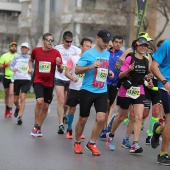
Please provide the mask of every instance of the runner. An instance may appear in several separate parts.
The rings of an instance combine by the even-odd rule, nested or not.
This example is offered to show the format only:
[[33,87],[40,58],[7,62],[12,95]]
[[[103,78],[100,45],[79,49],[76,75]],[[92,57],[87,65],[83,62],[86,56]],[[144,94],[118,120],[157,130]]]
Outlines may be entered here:
[[110,54],[109,61],[109,69],[114,73],[114,77],[112,80],[109,75],[107,78],[107,84],[108,102],[108,108],[106,116],[106,120],[104,128],[100,134],[99,136],[102,138],[106,138],[107,128],[107,122],[109,122],[110,121],[109,116],[111,114],[110,111],[116,97],[117,97],[118,87],[117,89],[118,78],[119,80],[118,76],[120,72],[117,70],[116,70],[114,66],[115,64],[121,56],[123,52],[124,51],[120,50],[121,47],[123,43],[123,37],[120,35],[115,35],[113,38],[112,43],[113,41],[113,47],[109,50],[108,50]]
[[129,53],[126,58],[121,68],[121,71],[119,76],[122,80],[122,84],[121,84],[117,100],[118,100],[119,106],[119,111],[114,121],[113,122],[111,132],[106,134],[107,140],[106,146],[112,151],[115,150],[114,134],[116,130],[120,124],[128,114],[129,107],[132,103],[133,105],[134,113],[135,115],[134,130],[134,136],[133,145],[131,146],[130,153],[139,153],[143,152],[143,150],[141,146],[139,146],[138,141],[140,133],[141,128],[142,116],[143,116],[144,104],[143,102],[145,98],[144,91],[144,77],[147,73],[149,69],[149,65],[148,60],[144,56],[146,52],[148,45],[148,41],[144,38],[138,38],[135,42],[135,53]]
[[[15,55],[14,59],[11,61],[10,68],[14,73],[13,77],[14,81],[14,103],[16,107],[14,115],[15,116],[13,117],[18,117],[18,118],[17,122],[18,125],[21,125],[23,122],[22,118],[25,107],[25,100],[27,92],[30,90],[31,80],[31,74],[28,74],[28,64],[30,57],[29,53],[28,55],[29,48],[30,48],[28,43],[26,42],[21,44],[21,54],[19,54]],[[19,98],[20,92],[21,90],[20,103],[20,107],[19,104]],[[18,116],[18,112],[19,114],[19,118]]]
[[65,115],[68,111],[68,107],[65,104],[68,90],[70,81],[65,75],[65,71],[67,62],[73,54],[74,55],[79,55],[81,52],[81,50],[77,47],[73,45],[72,44],[73,39],[73,35],[70,31],[66,31],[63,35],[62,44],[55,46],[55,49],[59,51],[62,57],[63,65],[64,69],[62,73],[60,73],[56,68],[55,77],[55,87],[57,98],[57,112],[58,116],[59,124],[58,134],[64,134],[65,132],[64,126],[63,123],[66,120],[67,123],[67,118],[63,116],[65,111]]
[[59,72],[63,72],[63,67],[61,66],[62,62],[61,56],[58,50],[53,49],[54,36],[50,33],[45,33],[42,38],[43,47],[38,47],[33,49],[30,60],[29,61],[29,68],[28,73],[33,73],[33,64],[35,59],[35,67],[33,85],[36,98],[35,115],[35,124],[31,133],[32,137],[42,137],[41,128],[42,125],[47,115],[48,107],[52,100],[54,84],[54,77],[56,66],[57,64],[57,68]]
[[[78,61],[83,53],[87,50],[91,48],[92,44],[92,43],[91,39],[87,38],[83,38],[80,43],[81,54],[79,55],[77,55],[71,56],[70,60],[67,63],[65,74],[67,78],[68,78],[72,81],[70,81],[68,97],[67,98],[66,105],[69,106],[69,112],[67,115],[68,121],[68,125],[66,137],[67,139],[71,139],[73,138],[72,131],[72,123],[74,118],[74,114],[76,109],[76,106],[79,102],[79,91],[82,84],[84,74],[75,75],[75,68]],[[83,139],[86,137],[83,135],[82,134],[81,139]]]
[[157,163],[164,165],[170,165],[170,157],[168,154],[168,148],[170,140],[170,93],[170,73],[169,75],[170,69],[170,38],[169,38],[163,42],[163,43],[153,55],[153,60],[154,58],[151,68],[151,70],[155,76],[156,76],[159,81],[158,82],[159,93],[162,101],[165,114],[166,118],[166,122],[165,125],[160,125],[160,124],[156,122],[153,127],[153,135],[151,139],[151,144],[153,148],[157,148],[157,147],[159,144],[159,138],[161,135],[162,133],[162,142],[161,151],[157,158]]
[[90,113],[90,109],[93,103],[96,111],[96,119],[94,127],[93,127],[90,141],[87,143],[86,148],[90,151],[91,151],[94,156],[99,156],[101,152],[97,149],[96,145],[96,141],[100,132],[101,132],[105,122],[105,117],[107,109],[107,85],[106,81],[108,73],[112,75],[109,75],[113,78],[114,75],[112,71],[108,70],[109,66],[109,54],[106,48],[108,44],[111,39],[111,35],[109,31],[105,30],[100,30],[97,35],[96,39],[96,43],[94,47],[89,50],[85,52],[79,60],[76,67],[75,72],[77,74],[85,74],[80,92],[80,115],[77,123],[75,129],[75,135],[74,152],[77,154],[81,154],[83,153],[81,145],[81,136],[83,132],[86,123],[88,119]]
[[5,98],[4,96],[5,104],[5,111],[4,116],[5,118],[12,117],[12,108],[13,104],[14,94],[13,89],[14,91],[14,86],[12,81],[11,79],[13,75],[13,71],[10,70],[9,66],[11,61],[17,53],[16,54],[17,44],[16,42],[11,42],[9,45],[9,52],[8,52],[4,54],[0,57],[0,68],[4,68],[4,74],[3,83],[5,95],[4,94]]

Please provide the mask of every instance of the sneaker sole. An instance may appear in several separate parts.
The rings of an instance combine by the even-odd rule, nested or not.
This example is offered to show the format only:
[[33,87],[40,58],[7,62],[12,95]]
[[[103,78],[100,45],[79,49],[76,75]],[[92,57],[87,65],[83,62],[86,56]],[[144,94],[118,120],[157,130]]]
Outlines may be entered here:
[[32,131],[30,135],[33,137],[42,137],[44,135],[39,135],[33,134]]
[[170,166],[170,164],[162,163],[157,161],[156,163],[159,164],[166,166]]
[[100,156],[100,154],[94,154],[85,144],[85,148],[89,151],[91,151],[92,155],[96,156]]
[[121,144],[121,147],[126,149],[130,149],[132,147],[127,147],[123,144]]
[[142,153],[143,151],[143,149],[141,148],[135,151],[131,151],[130,149],[130,153],[134,154],[133,153],[135,154],[138,153]]

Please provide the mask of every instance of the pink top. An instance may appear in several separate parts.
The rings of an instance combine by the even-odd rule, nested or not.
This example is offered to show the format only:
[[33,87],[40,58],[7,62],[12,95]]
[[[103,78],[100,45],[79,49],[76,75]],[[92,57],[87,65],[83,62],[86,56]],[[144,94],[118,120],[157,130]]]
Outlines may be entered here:
[[70,58],[67,63],[67,67],[71,69],[73,68],[73,62],[71,58]]
[[[132,57],[130,56],[128,56],[125,60],[120,70],[122,72],[126,71],[127,69],[128,71],[129,65],[130,67]],[[120,88],[118,96],[122,97],[126,97],[126,93],[127,91],[123,86],[122,84],[120,87]],[[143,95],[145,94],[144,87],[143,85],[138,85],[139,88],[140,86],[140,94]]]

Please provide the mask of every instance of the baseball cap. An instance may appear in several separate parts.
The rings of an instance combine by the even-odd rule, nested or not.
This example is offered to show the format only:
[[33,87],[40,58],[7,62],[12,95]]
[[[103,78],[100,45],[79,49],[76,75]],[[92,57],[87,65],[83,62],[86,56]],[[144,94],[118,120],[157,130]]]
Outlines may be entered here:
[[14,41],[13,41],[9,43],[9,47],[11,47],[13,45],[17,46],[17,43]]
[[112,38],[110,32],[107,30],[100,30],[97,34],[98,37],[103,38],[101,39],[105,42],[110,42],[108,41],[112,40]]
[[147,39],[143,38],[139,38],[136,42],[137,45],[148,44],[148,43]]
[[25,42],[21,44],[21,47],[25,47],[30,48],[28,43],[26,42]]
[[149,37],[148,33],[146,32],[140,32],[139,34],[139,38],[145,38],[149,43],[149,41],[153,41],[153,39]]

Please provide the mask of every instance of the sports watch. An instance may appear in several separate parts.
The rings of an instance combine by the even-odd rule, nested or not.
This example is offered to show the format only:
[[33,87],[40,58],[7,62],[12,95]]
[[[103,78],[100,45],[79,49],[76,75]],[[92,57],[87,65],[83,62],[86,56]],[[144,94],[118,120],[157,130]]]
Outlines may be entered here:
[[168,81],[166,79],[162,81],[162,84],[165,85]]

